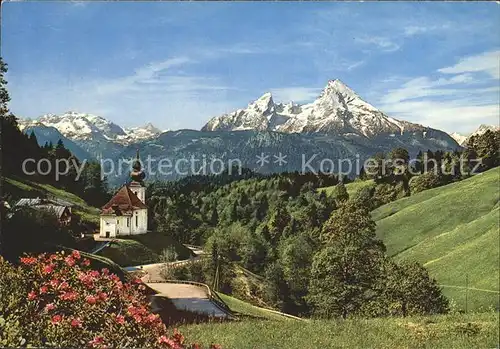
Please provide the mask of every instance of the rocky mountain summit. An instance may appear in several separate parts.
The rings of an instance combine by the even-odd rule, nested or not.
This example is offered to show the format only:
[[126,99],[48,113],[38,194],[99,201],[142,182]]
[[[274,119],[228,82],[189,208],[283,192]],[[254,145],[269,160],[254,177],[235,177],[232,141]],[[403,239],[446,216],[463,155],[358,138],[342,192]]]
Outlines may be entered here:
[[291,133],[316,133],[342,135],[353,134],[369,138],[385,135],[401,135],[406,132],[420,132],[424,137],[429,128],[409,122],[395,119],[388,116],[364,100],[355,92],[341,81],[337,79],[329,81],[317,99],[310,103],[300,105],[292,103],[283,104],[274,102],[271,92],[266,93],[243,109],[239,109],[231,113],[212,118],[202,129],[202,131],[211,131],[264,130]]

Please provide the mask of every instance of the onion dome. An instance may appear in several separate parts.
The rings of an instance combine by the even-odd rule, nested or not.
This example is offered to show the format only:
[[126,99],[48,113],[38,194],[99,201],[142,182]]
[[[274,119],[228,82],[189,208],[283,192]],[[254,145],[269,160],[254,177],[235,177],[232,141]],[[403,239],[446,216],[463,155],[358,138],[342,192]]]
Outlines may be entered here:
[[137,182],[141,182],[145,179],[145,174],[143,170],[142,171],[142,166],[139,157],[139,150],[137,150],[136,159],[132,165],[132,170],[130,176],[133,181]]

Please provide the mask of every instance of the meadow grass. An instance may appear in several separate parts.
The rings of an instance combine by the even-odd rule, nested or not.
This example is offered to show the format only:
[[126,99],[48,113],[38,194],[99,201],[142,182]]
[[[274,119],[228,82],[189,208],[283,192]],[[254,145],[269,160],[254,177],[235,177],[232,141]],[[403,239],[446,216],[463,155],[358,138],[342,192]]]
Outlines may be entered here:
[[231,322],[180,326],[181,332],[191,341],[208,345],[212,343],[220,344],[225,349],[285,349],[295,348],[299,349],[356,348],[426,348],[447,349],[494,348],[498,346],[498,313],[490,312],[486,313],[461,314],[421,317],[366,319],[294,321],[250,320]]
[[[345,185],[346,189],[348,193],[349,197],[353,197],[359,190],[365,187],[374,187],[376,183],[372,180],[365,180],[363,181],[359,179]],[[336,196],[336,186],[329,186],[331,187],[327,187],[319,188],[318,191],[323,191],[329,196]]]
[[465,289],[468,288],[467,308],[476,310],[499,306],[499,226],[500,210],[498,205],[499,197],[498,181],[500,173],[500,169],[496,168],[462,181],[422,192],[387,204],[373,211],[372,215],[377,225],[377,234],[384,242],[387,247],[387,253],[397,259],[414,260],[422,263],[443,287],[443,293],[461,309],[465,309]]
[[164,249],[172,248],[175,249],[179,259],[186,259],[194,256],[191,250],[186,247],[165,234],[160,232],[149,232],[148,234],[138,235],[128,238],[124,238],[113,241],[110,245],[99,252],[98,254],[110,259],[116,263],[123,267],[161,262],[160,256]]
[[221,293],[217,293],[221,298],[237,316],[241,316],[245,317],[261,319],[280,321],[301,321],[299,320],[295,320],[292,318],[287,317],[268,310],[264,308],[258,307],[233,297]]

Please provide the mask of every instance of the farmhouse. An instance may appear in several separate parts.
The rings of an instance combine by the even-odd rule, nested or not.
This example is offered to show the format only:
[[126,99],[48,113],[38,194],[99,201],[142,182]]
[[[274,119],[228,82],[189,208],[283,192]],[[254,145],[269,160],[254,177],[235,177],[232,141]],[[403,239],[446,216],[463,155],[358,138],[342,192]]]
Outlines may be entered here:
[[41,198],[21,198],[15,205],[16,208],[21,207],[30,207],[37,210],[43,210],[53,212],[57,217],[60,225],[66,226],[70,224],[72,219],[72,215],[71,208],[72,204],[59,200],[55,199]]
[[145,203],[146,193],[146,189],[144,183],[145,174],[142,170],[138,151],[137,156],[132,168],[131,177],[131,182],[121,187],[108,203],[102,207],[100,218],[100,229],[99,236],[105,238],[124,236],[131,235],[144,234],[148,232],[148,209]]

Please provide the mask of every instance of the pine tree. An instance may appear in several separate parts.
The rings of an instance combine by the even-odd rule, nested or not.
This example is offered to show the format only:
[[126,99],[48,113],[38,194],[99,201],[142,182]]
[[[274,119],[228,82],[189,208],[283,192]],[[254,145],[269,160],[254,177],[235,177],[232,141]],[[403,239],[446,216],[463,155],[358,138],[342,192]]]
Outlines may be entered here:
[[335,196],[337,204],[339,205],[348,200],[349,199],[349,195],[345,186],[343,182],[341,181],[336,185],[335,190],[336,195]]
[[271,217],[268,224],[269,230],[271,236],[271,240],[274,244],[280,239],[286,226],[287,226],[291,218],[287,210],[284,206],[280,200],[275,208],[274,212],[271,213]]
[[218,224],[219,218],[218,214],[217,209],[216,207],[213,207],[210,218],[210,224],[215,227]]

